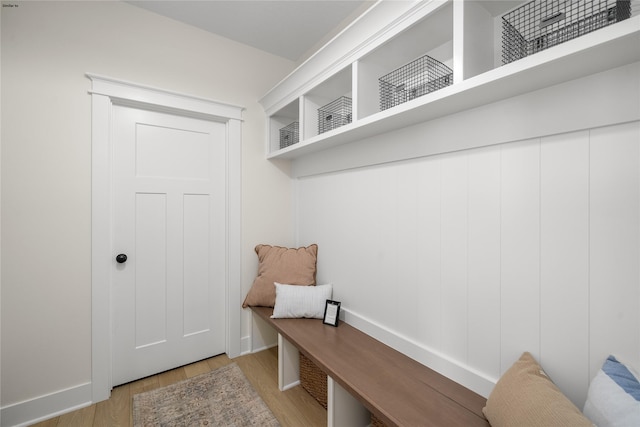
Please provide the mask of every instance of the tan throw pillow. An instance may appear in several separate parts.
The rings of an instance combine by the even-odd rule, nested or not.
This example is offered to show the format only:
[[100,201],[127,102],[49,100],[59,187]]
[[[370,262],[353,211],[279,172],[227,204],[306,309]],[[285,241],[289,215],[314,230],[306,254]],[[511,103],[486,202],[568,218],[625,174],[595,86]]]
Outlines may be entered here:
[[274,307],[276,295],[274,282],[307,286],[316,284],[316,267],[318,246],[314,244],[306,247],[294,248],[288,248],[266,245],[257,245],[255,249],[259,260],[258,274],[242,305],[243,309],[249,306],[259,306]]
[[491,393],[483,410],[486,417],[492,427],[529,427],[538,426],[542,427],[567,426],[578,427],[582,426],[593,427],[593,425],[580,411],[558,388],[548,377],[530,353],[525,352],[501,377]]

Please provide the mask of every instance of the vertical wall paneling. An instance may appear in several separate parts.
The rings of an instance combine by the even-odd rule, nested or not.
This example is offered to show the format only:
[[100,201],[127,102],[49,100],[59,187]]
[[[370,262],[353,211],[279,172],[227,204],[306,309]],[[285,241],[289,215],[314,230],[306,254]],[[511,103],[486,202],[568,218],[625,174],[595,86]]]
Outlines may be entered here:
[[502,211],[501,248],[501,372],[505,372],[525,349],[538,357],[539,354],[540,314],[539,276],[540,228],[540,206],[539,202],[540,180],[540,140],[531,140],[502,146],[501,171],[502,186],[501,203]]
[[554,361],[545,367],[548,374],[571,400],[580,406],[584,403],[589,380],[587,359],[588,349],[588,308],[589,198],[589,148],[588,131],[543,138],[541,143],[540,178],[541,215],[540,222],[541,237],[540,282],[540,320],[541,324],[540,363],[545,366],[545,360]]
[[442,309],[442,349],[451,356],[460,361],[466,361],[467,351],[467,220],[468,156],[466,152],[444,155],[442,159],[441,221]]
[[[364,244],[367,233],[365,227],[353,226],[362,222],[363,213],[360,209],[364,207],[357,185],[351,179],[344,179],[340,182],[341,177],[334,174],[303,181],[304,186],[312,186],[319,189],[309,194],[311,210],[307,209],[309,228],[305,230],[308,235],[301,240],[304,244],[318,242],[318,264],[319,280],[334,283],[334,296],[348,305],[347,301],[352,301],[356,295],[368,306],[370,298],[374,297],[370,291],[370,284],[374,277],[373,272],[368,269],[363,269],[361,259],[371,259],[375,248]],[[341,250],[346,250],[351,261],[345,264],[343,260],[345,253]],[[329,267],[323,270],[323,266]]]
[[500,191],[501,187],[500,146],[471,151],[469,156],[468,223],[468,363],[493,378],[498,378],[500,374],[500,240],[501,233],[500,226]]
[[323,175],[298,181],[298,196],[299,223],[298,236],[300,244],[318,243],[318,281],[322,283],[331,282],[334,286],[334,297],[364,316],[385,309],[389,312],[387,293],[394,292],[394,284],[389,278],[392,273],[379,274],[372,266],[380,264],[383,259],[388,263],[389,251],[393,245],[383,243],[386,236],[390,236],[394,233],[385,231],[393,219],[392,215],[386,214],[390,209],[395,210],[394,203],[386,203],[382,193],[389,194],[383,187],[387,186],[377,170],[367,170],[360,173],[349,172]]
[[395,194],[397,195],[396,211],[395,216],[397,224],[397,239],[398,243],[395,248],[397,260],[396,269],[396,281],[393,285],[394,292],[397,299],[396,306],[396,327],[413,340],[419,337],[419,324],[417,320],[417,314],[421,308],[420,302],[416,297],[419,292],[420,285],[417,273],[420,267],[420,261],[418,248],[420,244],[415,225],[421,222],[418,217],[418,169],[415,162],[409,162],[397,168],[397,174]]
[[[350,174],[356,185],[354,192],[360,193],[360,200],[365,209],[363,212],[357,205],[354,210],[361,213],[359,219],[361,231],[365,236],[360,242],[370,241],[372,249],[371,258],[359,260],[360,264],[360,271],[371,268],[372,264],[376,266],[373,270],[375,276],[366,284],[371,297],[368,302],[367,306],[362,306],[361,311],[366,313],[369,318],[378,320],[396,330],[398,326],[397,310],[399,309],[398,288],[405,285],[399,283],[397,279],[397,258],[399,242],[396,218],[398,197],[396,193],[397,187],[397,175],[395,169],[375,167],[367,170],[362,174]],[[378,266],[387,266],[382,269]]]
[[319,242],[319,278],[334,283],[334,294],[360,327],[487,396],[494,382],[526,350],[538,358],[549,375],[577,406],[583,406],[589,382],[608,354],[614,354],[638,368],[640,361],[640,123],[633,123],[566,133],[481,148],[308,176],[297,179],[298,233],[301,244]]
[[[370,205],[370,199],[360,184],[366,184],[369,178],[366,174],[359,175],[359,179],[353,179],[357,174],[349,173],[341,179],[341,175],[332,175],[322,179],[326,184],[322,187],[323,197],[328,206],[334,206],[337,211],[339,219],[335,229],[331,230],[332,240],[323,238],[319,247],[319,258],[322,263],[322,257],[327,256],[327,252],[340,250],[338,246],[340,241],[340,233],[346,237],[343,241],[344,248],[348,250],[350,262],[345,265],[340,258],[333,259],[333,264],[338,266],[328,280],[335,283],[336,293],[347,307],[350,303],[354,309],[364,311],[363,314],[368,316],[367,307],[378,306],[376,295],[378,291],[375,286],[375,271],[365,267],[367,259],[373,261],[378,250],[377,245],[369,241],[372,236],[367,228],[378,222],[374,217],[376,213]],[[314,214],[316,224],[330,224],[326,218],[321,218]],[[344,204],[332,205],[335,202]]]
[[419,261],[417,274],[419,286],[416,298],[419,302],[420,309],[417,314],[419,327],[419,341],[432,348],[439,348],[441,341],[441,282],[441,235],[440,231],[441,217],[441,161],[437,158],[425,158],[415,165],[418,169],[417,182],[418,192],[416,233],[418,237],[418,246],[417,250]]
[[634,123],[596,129],[590,132],[591,165],[590,170],[590,281],[589,295],[590,301],[589,313],[590,323],[589,335],[590,375],[594,375],[606,357],[611,354],[640,367],[640,345],[638,331],[640,324],[640,292],[638,264],[639,254],[639,165],[640,123]]

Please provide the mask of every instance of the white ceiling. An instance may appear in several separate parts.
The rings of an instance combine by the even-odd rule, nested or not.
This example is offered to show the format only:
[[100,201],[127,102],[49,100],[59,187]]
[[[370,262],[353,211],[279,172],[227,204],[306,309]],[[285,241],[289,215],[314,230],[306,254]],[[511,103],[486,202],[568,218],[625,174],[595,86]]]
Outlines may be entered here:
[[127,1],[131,4],[273,54],[298,62],[312,49],[318,48],[362,13],[376,1],[370,0],[202,0],[197,1],[153,0]]

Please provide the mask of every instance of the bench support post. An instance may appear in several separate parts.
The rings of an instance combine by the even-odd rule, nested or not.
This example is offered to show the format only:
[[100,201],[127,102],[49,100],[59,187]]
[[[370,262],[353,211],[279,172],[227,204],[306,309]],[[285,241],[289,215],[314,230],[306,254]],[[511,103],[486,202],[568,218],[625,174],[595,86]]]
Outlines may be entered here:
[[283,337],[281,334],[278,334],[278,385],[280,390],[283,391],[294,387],[300,383],[299,372],[299,352],[297,348]]
[[327,378],[327,393],[328,407],[327,409],[328,427],[362,427],[369,426],[371,421],[370,412],[355,398],[329,376]]

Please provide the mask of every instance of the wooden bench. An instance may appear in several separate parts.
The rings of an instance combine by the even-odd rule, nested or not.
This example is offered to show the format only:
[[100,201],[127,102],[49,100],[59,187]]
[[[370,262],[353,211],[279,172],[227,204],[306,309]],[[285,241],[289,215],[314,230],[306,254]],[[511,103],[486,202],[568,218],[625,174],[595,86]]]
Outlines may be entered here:
[[370,412],[387,426],[485,426],[489,426],[481,411],[486,402],[485,398],[397,351],[342,321],[337,328],[324,324],[319,319],[271,319],[272,308],[252,307],[253,312],[278,332],[279,386],[282,390],[299,383],[298,360],[300,351],[328,376],[328,425],[337,427],[348,426],[367,426],[370,422]]

